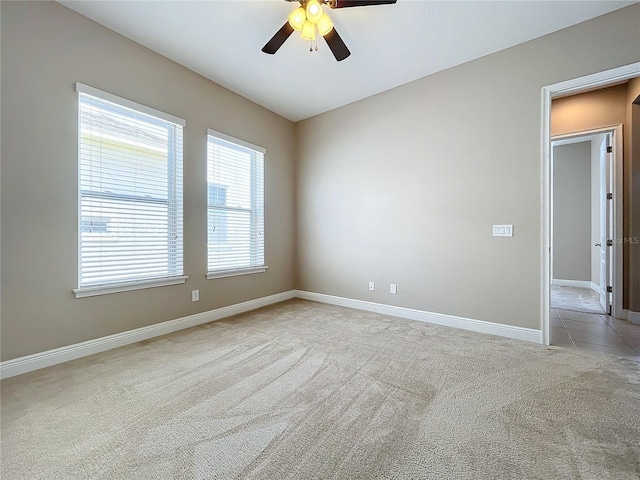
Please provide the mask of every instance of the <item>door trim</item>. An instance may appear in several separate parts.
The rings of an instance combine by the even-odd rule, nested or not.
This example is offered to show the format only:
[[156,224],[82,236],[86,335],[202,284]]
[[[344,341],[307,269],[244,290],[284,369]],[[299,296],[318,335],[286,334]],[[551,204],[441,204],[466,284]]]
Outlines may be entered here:
[[[550,125],[551,103],[552,98],[575,94],[608,86],[640,76],[640,62],[631,64],[554,84],[543,87],[541,91],[541,168],[541,202],[542,214],[541,218],[542,248],[540,260],[541,264],[541,280],[542,296],[540,316],[541,320],[542,342],[545,346],[549,344],[550,287],[551,282],[550,259],[551,240],[550,235],[550,205],[551,193],[550,189],[551,167],[550,157],[551,143]],[[616,255],[616,275],[622,275],[622,260],[621,255]],[[616,223],[622,226],[622,207],[616,210]],[[623,180],[616,172],[616,182]]]

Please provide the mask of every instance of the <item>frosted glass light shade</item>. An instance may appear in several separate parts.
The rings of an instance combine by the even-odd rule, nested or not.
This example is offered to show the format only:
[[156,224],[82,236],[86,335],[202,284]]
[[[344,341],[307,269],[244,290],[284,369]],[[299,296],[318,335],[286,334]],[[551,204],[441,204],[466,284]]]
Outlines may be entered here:
[[306,16],[307,20],[314,24],[320,20],[324,14],[320,4],[317,0],[308,0],[306,4]]
[[297,31],[301,31],[305,22],[306,18],[305,9],[301,7],[299,7],[292,12],[289,16],[289,23],[292,28]]
[[301,37],[306,40],[315,40],[315,25],[308,20],[306,21],[305,21],[303,26],[302,29]]
[[329,15],[324,14],[323,15],[317,24],[319,34],[323,36],[327,35],[333,28],[333,24],[328,16]]

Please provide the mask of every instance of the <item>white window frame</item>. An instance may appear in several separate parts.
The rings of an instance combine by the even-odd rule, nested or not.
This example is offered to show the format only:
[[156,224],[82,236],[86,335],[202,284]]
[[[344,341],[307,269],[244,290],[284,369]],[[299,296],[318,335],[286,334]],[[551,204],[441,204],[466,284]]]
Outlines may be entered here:
[[[264,231],[261,234],[257,230],[254,234],[262,236],[262,247],[264,255],[262,264],[248,267],[228,268],[216,270],[209,270],[208,261],[206,279],[214,279],[265,272],[269,268],[266,264],[265,238]],[[245,141],[211,129],[207,129],[207,172],[209,172],[209,141],[211,137],[263,154],[263,162],[266,155],[266,149]],[[255,178],[251,178],[251,185],[252,194],[251,205],[251,222],[253,226],[256,223],[255,214],[257,210],[255,191]],[[209,235],[211,235],[208,219],[209,211],[213,207],[209,203],[209,184],[207,179],[207,253],[209,253]],[[262,202],[263,224],[265,223],[265,181],[264,177],[266,168],[263,167],[263,176],[262,180],[263,194]]]
[[[94,284],[80,285],[73,291],[76,298],[108,294],[185,283],[188,276],[183,275],[184,270],[184,252],[181,252],[182,265],[176,270],[179,274],[162,277],[152,277],[145,279],[138,279],[130,281],[117,281]],[[79,102],[81,93],[137,112],[145,114],[176,125],[182,128],[186,126],[185,120],[180,118],[97,89],[78,82],[76,86]],[[81,257],[82,211],[82,204],[83,194],[80,182],[81,163],[80,158],[81,153],[80,122],[80,116],[78,122],[78,238],[77,250],[78,254],[78,283],[80,283]],[[183,236],[184,223],[181,230],[175,234]],[[175,223],[170,220],[168,227],[169,231]],[[183,163],[183,157],[173,160]],[[78,102],[78,115],[80,115],[80,106]],[[168,261],[172,262],[170,254]],[[169,207],[172,201],[168,200]],[[184,242],[181,247],[184,251]]]

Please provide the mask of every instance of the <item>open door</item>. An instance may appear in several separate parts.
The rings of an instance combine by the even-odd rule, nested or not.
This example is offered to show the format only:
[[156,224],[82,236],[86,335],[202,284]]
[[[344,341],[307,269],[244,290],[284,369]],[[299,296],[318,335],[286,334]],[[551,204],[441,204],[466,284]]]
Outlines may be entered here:
[[613,148],[611,140],[611,134],[607,134],[602,142],[600,146],[600,243],[595,245],[600,247],[600,302],[605,312],[609,315],[611,315],[613,300],[612,290],[613,282],[613,247],[615,236],[614,232],[613,203]]

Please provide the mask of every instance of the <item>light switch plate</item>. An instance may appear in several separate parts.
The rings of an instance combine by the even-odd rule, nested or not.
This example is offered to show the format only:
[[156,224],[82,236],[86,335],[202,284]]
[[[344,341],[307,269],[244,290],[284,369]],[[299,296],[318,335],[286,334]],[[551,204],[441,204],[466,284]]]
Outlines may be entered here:
[[493,235],[494,237],[501,236],[512,237],[513,235],[513,225],[493,225]]
[[397,292],[397,284],[391,283],[390,286],[390,294],[396,294]]

